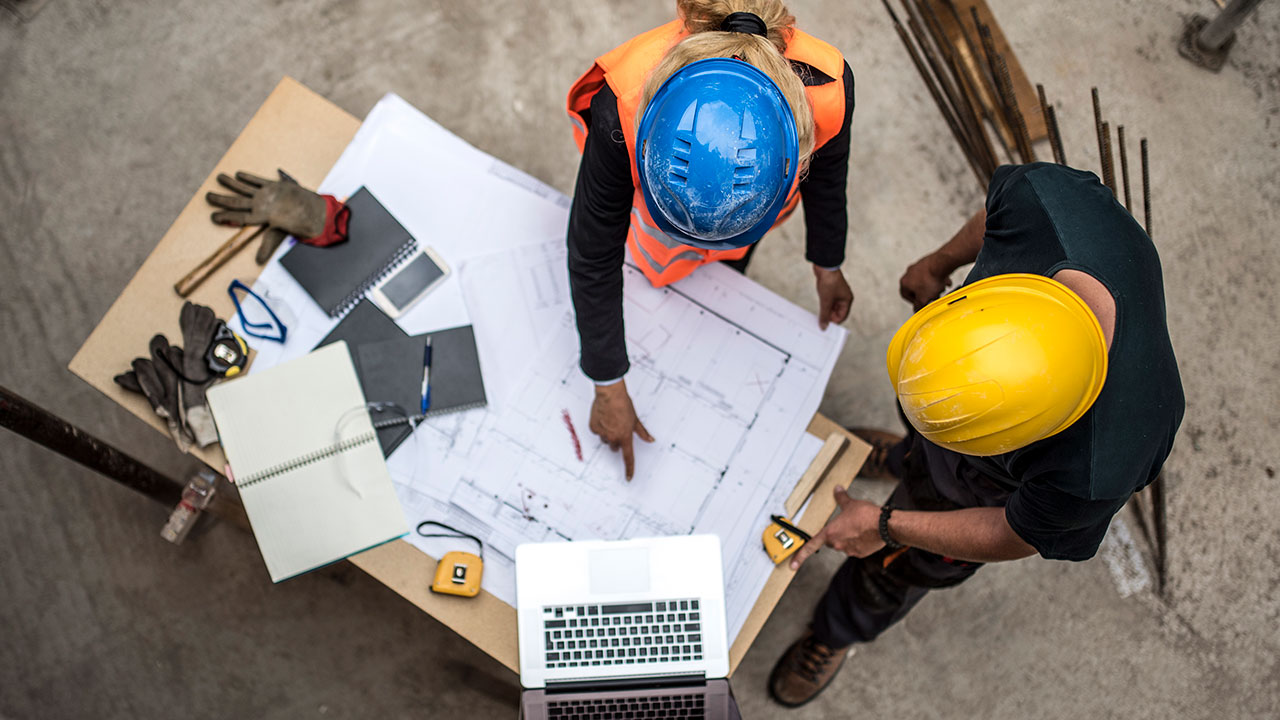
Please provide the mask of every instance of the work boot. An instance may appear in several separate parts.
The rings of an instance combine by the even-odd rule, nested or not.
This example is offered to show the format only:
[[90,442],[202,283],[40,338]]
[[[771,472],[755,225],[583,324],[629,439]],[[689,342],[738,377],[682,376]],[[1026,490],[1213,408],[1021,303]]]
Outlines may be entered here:
[[787,707],[797,707],[810,701],[830,683],[847,657],[853,654],[852,646],[843,648],[831,648],[817,641],[811,630],[806,630],[805,634],[786,651],[772,670],[769,681],[769,692],[774,700]]
[[856,476],[866,479],[898,479],[897,475],[891,471],[888,465],[888,459],[891,449],[903,440],[903,436],[886,431],[866,428],[846,428],[849,432],[871,445],[871,450]]

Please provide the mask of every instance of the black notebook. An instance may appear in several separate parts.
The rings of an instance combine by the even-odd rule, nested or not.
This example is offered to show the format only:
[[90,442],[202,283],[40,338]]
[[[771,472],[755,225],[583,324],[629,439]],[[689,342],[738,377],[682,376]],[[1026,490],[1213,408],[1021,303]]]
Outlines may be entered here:
[[430,373],[430,404],[426,416],[464,410],[485,405],[487,401],[472,327],[468,325],[411,337],[398,338],[363,344],[353,349],[365,394],[369,401],[392,401],[415,415],[420,410],[423,369],[423,349],[429,336],[432,343],[432,363]]
[[[410,337],[397,324],[369,300],[361,300],[344,318],[316,347],[322,347],[341,340],[346,342],[354,364],[365,396],[370,402],[384,400],[371,394],[366,372],[361,372],[356,349],[365,344]],[[389,456],[413,431],[406,423],[377,428],[377,435],[384,457]],[[417,413],[418,405],[403,408],[410,413]],[[383,419],[375,416],[374,421]]]
[[[432,339],[431,403],[427,416],[483,406],[487,403],[472,326],[466,326],[410,337],[392,320],[371,302],[363,299],[316,347],[321,347],[340,340],[346,341],[367,402],[393,402],[413,417],[420,411],[423,348],[429,335]],[[380,424],[399,417],[398,413],[386,412],[372,415],[384,456],[389,456],[413,431],[408,423]]]
[[316,247],[298,243],[281,257],[281,264],[299,283],[324,311],[332,317],[340,317],[358,303],[368,291],[417,249],[416,241],[366,188],[361,188],[345,203],[350,210],[347,241],[327,247]]

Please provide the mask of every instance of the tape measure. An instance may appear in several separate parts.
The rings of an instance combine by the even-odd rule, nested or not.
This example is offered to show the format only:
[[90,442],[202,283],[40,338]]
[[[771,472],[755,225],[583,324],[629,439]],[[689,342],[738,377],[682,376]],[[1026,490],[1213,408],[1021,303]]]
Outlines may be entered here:
[[777,515],[771,515],[772,522],[765,530],[762,537],[765,550],[775,564],[781,563],[792,555],[811,539],[809,534],[789,522],[785,517]]
[[248,361],[248,347],[244,340],[234,333],[225,322],[219,321],[215,334],[205,354],[205,362],[210,372],[215,376],[229,378],[234,377],[244,370]]
[[[477,545],[481,555],[460,551],[447,551],[438,563],[430,590],[436,593],[467,597],[474,597],[480,592],[483,569],[483,543],[475,536],[439,522],[433,521],[422,521],[416,528],[418,534],[425,538],[454,538],[471,540]],[[448,531],[444,533],[426,533],[422,530],[428,526],[435,526]]]

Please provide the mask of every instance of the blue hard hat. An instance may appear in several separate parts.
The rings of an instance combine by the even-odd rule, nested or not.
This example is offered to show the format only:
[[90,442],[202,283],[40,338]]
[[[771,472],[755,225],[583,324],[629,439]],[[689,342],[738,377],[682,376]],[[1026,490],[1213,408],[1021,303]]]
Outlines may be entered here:
[[765,73],[749,63],[737,59],[713,58],[693,62],[673,74],[657,91],[641,116],[636,146],[636,163],[644,201],[658,228],[681,243],[700,248],[725,250],[747,246],[759,240],[773,224],[784,206],[796,174],[799,160],[798,136],[794,116],[780,89]]

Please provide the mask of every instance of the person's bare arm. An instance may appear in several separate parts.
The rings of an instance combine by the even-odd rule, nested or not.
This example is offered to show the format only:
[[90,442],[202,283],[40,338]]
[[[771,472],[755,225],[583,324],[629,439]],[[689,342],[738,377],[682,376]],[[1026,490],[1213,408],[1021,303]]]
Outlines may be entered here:
[[894,510],[889,519],[889,536],[900,543],[945,556],[973,562],[994,562],[1018,559],[1035,554],[1035,549],[1020,538],[1007,523],[1004,507],[983,507],[937,512]]
[[903,299],[911,303],[914,309],[918,310],[941,295],[951,283],[950,276],[956,269],[975,261],[982,246],[985,232],[986,215],[985,208],[975,213],[950,240],[933,252],[921,258],[908,267],[900,281],[900,293]]
[[[1035,554],[1035,549],[1020,538],[1007,523],[1003,507],[932,512],[896,510],[890,515],[889,534],[897,542],[948,557],[974,562],[992,562],[1018,559]],[[835,487],[835,497],[841,512],[799,550],[791,563],[791,568],[796,569],[810,556],[826,545],[852,556],[865,557],[885,547],[879,533],[880,506],[850,497],[842,487]]]

